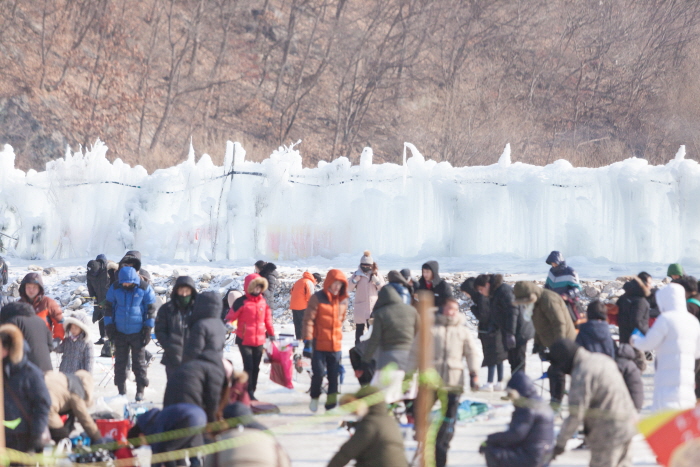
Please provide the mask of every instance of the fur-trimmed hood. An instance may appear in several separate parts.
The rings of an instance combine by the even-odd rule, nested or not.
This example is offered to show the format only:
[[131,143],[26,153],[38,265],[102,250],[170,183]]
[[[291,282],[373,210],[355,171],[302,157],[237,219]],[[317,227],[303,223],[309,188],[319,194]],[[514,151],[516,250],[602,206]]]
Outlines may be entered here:
[[11,347],[9,350],[9,358],[11,363],[15,365],[20,363],[25,359],[24,344],[24,339],[21,330],[16,326],[12,324],[4,324],[0,326],[0,336],[9,335],[11,342]]
[[543,292],[543,289],[533,282],[529,281],[517,281],[513,290],[515,298],[514,303],[516,305],[527,305],[537,301],[541,296]]
[[623,285],[623,289],[629,296],[648,297],[651,295],[651,290],[640,278],[635,276],[630,278],[630,280]]
[[19,289],[20,296],[28,303],[32,303],[32,299],[31,301],[26,294],[26,284],[35,284],[39,286],[39,294],[35,297],[34,302],[40,300],[45,294],[42,276],[36,272],[32,272],[25,275],[20,284]]
[[73,325],[78,326],[83,331],[84,335],[82,339],[88,342],[91,340],[90,336],[89,323],[87,315],[81,311],[76,311],[70,316],[64,319],[63,323],[65,331],[65,337],[69,339],[71,334],[68,326]]
[[247,276],[244,281],[244,286],[245,294],[249,297],[247,298],[252,298],[252,293],[257,286],[260,285],[263,287],[261,293],[263,293],[267,290],[269,285],[267,279],[258,274],[253,273]]

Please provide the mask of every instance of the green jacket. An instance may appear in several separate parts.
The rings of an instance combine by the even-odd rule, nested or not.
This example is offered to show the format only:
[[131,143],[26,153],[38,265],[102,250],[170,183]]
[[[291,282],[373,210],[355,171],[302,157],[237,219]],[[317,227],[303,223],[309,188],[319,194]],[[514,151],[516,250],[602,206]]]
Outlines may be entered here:
[[401,298],[396,290],[392,286],[386,285],[379,291],[378,298],[372,314],[373,322],[371,335],[367,342],[367,346],[363,356],[364,361],[371,361],[378,347],[382,351],[396,350],[410,350],[419,328],[419,317],[415,308],[402,302]]
[[408,463],[404,449],[403,437],[396,421],[388,412],[384,403],[380,403],[369,407],[369,411],[358,424],[355,432],[333,457],[327,467],[341,467],[347,465],[352,459],[356,459],[355,467],[407,467]]
[[515,299],[517,304],[535,303],[532,315],[532,321],[535,328],[535,343],[545,347],[549,347],[560,338],[576,339],[576,333],[574,325],[564,300],[556,293],[542,288],[533,282],[521,281],[515,284],[514,291]]

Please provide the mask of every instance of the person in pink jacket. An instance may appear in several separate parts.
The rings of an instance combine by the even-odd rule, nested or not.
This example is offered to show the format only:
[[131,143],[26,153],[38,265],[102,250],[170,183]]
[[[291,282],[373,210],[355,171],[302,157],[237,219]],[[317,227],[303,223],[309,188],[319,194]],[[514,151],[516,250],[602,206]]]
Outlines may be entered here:
[[378,297],[378,291],[385,285],[385,281],[378,272],[378,267],[372,258],[370,251],[365,251],[360,263],[360,267],[351,277],[349,281],[349,292],[355,291],[354,306],[354,319],[356,326],[356,344],[363,334],[375,303]]

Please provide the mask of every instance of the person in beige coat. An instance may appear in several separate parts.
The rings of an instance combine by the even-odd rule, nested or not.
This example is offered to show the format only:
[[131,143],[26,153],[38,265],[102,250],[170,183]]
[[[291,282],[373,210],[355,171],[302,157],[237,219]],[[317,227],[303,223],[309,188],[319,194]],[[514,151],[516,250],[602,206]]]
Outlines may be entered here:
[[378,292],[385,284],[383,277],[379,274],[377,264],[371,256],[370,251],[365,251],[360,263],[360,267],[350,278],[348,282],[348,294],[355,290],[354,307],[354,319],[356,326],[356,343],[358,343],[360,338],[364,333],[366,326],[378,297]]
[[[438,432],[436,440],[436,467],[442,467],[446,465],[449,446],[454,433],[455,426],[460,397],[463,392],[466,381],[464,366],[465,359],[469,373],[469,383],[472,390],[478,390],[478,373],[483,357],[481,346],[471,330],[465,325],[465,316],[459,312],[459,304],[454,298],[447,298],[443,306],[443,313],[435,316],[435,321],[432,331],[434,347],[434,367],[442,380],[442,387],[437,396],[446,393],[447,403],[443,422]],[[415,340],[410,359],[412,369],[416,367],[418,339]]]
[[51,405],[48,420],[48,424],[52,438],[56,441],[68,437],[72,429],[72,422],[64,424],[61,415],[68,415],[74,417],[79,422],[83,429],[90,437],[94,444],[99,444],[101,440],[101,435],[88,410],[92,403],[93,390],[94,386],[92,375],[84,370],[79,370],[72,374],[66,374],[56,371],[49,371],[43,376],[51,398]]

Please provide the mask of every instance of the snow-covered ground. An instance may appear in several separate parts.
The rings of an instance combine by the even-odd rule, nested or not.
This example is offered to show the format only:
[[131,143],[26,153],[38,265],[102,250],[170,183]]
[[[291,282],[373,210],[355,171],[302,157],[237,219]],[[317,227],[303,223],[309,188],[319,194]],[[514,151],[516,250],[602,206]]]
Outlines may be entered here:
[[[312,415],[308,408],[309,397],[307,393],[310,381],[307,374],[295,374],[295,390],[285,389],[269,381],[269,366],[263,365],[256,396],[261,400],[279,405],[281,414],[260,416],[259,421],[274,430],[280,442],[290,455],[295,466],[324,466],[348,436],[348,432],[339,426],[340,422],[348,417],[326,416],[321,408],[319,415]],[[484,460],[477,448],[489,433],[504,430],[509,421],[512,405],[501,400],[502,393],[468,392],[462,397],[491,403],[493,407],[486,415],[475,421],[458,423],[450,454],[448,466],[485,466]],[[84,284],[80,276],[85,274],[85,268],[75,261],[60,262],[56,265],[48,262],[29,262],[21,260],[11,260],[10,280],[20,279],[35,266],[56,268],[44,280],[48,295],[65,301],[70,299],[73,292]],[[189,274],[199,280],[206,274],[207,287],[214,290],[224,290],[227,286],[221,286],[227,278],[240,278],[251,269],[216,268],[211,265],[198,265],[145,264],[146,268],[152,273],[156,284],[165,284],[176,268],[181,274]],[[102,398],[113,408],[120,408],[125,400],[119,398],[111,377],[112,359],[97,357],[94,372],[97,398]],[[166,381],[164,368],[161,364],[157,346],[152,342],[148,348],[156,357],[148,372],[151,383],[145,392],[146,400],[157,404],[161,403]],[[346,332],[343,343],[343,364],[346,370],[346,379],[342,389],[344,393],[356,391],[359,387],[352,371],[347,352],[353,346],[354,332]],[[634,465],[656,466],[655,458],[645,441],[638,436],[633,445]],[[566,452],[551,465],[561,466],[583,466],[588,464],[589,452],[584,450]],[[547,368],[536,355],[530,355],[527,365],[527,374],[534,379],[538,379]],[[646,406],[650,406],[652,389],[653,365],[650,365],[644,377],[645,384]],[[232,359],[236,368],[242,369],[240,354],[235,346],[225,348],[225,355]],[[406,431],[406,455],[410,460],[416,449],[411,433]],[[292,323],[276,324],[277,333],[293,334]],[[136,383],[130,382],[126,385],[128,399],[133,401]],[[98,333],[97,323],[92,325],[93,341],[97,339]],[[325,273],[329,264],[324,263],[314,268]],[[548,385],[545,379],[541,388],[546,399]],[[509,369],[506,361],[504,381],[508,381]],[[482,382],[486,380],[486,368],[479,374]],[[92,306],[86,303],[82,308],[90,314]],[[292,264],[281,267],[290,271],[296,270]],[[580,441],[572,440],[569,445],[574,448]],[[95,346],[95,354],[99,355],[100,348]],[[54,356],[56,365],[60,357]],[[648,409],[642,415],[649,415]],[[544,278],[543,273],[536,278]]]

